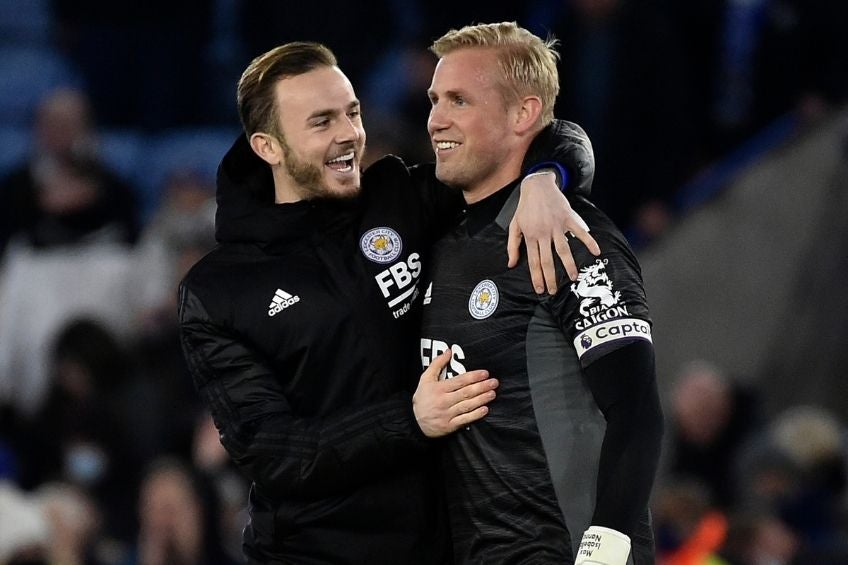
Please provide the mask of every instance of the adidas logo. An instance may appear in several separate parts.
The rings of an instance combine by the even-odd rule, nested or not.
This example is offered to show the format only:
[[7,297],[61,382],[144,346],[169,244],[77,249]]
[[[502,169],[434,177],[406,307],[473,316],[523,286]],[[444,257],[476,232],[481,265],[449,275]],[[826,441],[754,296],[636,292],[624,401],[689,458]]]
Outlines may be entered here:
[[299,296],[295,295],[294,296],[278,288],[275,293],[269,306],[268,316],[272,317],[276,314],[300,301]]
[[423,301],[423,305],[429,305],[432,299],[432,283],[431,281],[425,292],[425,295]]

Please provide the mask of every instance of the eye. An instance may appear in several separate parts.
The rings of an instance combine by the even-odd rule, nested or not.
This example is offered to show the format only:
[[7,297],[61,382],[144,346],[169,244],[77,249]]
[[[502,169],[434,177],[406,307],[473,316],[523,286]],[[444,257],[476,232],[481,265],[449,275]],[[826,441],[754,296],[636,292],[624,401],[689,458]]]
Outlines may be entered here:
[[428,97],[432,107],[436,105],[438,101],[438,97],[436,95],[432,94],[431,93]]
[[350,110],[348,113],[348,117],[351,118],[357,118],[361,116],[361,110],[359,109],[353,109],[355,110]]
[[323,118],[313,122],[313,127],[322,129],[328,127],[330,122],[330,120],[326,118]]
[[456,106],[463,106],[467,105],[467,101],[461,96],[458,95],[454,97],[453,101]]

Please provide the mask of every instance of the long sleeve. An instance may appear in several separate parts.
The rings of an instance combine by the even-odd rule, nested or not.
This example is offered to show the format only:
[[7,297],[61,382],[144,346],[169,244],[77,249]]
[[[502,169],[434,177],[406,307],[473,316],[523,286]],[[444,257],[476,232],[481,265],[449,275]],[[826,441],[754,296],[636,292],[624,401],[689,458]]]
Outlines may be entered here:
[[554,299],[563,329],[572,342],[580,360],[589,390],[607,422],[600,455],[595,506],[592,525],[609,527],[631,536],[645,512],[658,465],[663,423],[656,381],[652,328],[645,290],[638,261],[623,236],[601,212],[578,197],[575,201],[577,211],[586,218],[602,250],[601,257],[591,256],[580,242],[572,241],[572,247],[580,268],[577,280]]
[[647,506],[654,480],[659,458],[663,423],[662,414],[656,383],[653,345],[647,341],[633,341],[601,357],[585,368],[589,386],[597,404],[607,421],[607,425],[601,451],[597,485],[596,505],[592,524],[611,528],[632,536],[639,519]]
[[594,178],[595,165],[594,154],[590,139],[584,130],[576,123],[555,119],[535,137],[526,154],[522,166],[522,174],[536,169],[542,164],[554,162],[565,168],[569,177],[564,189],[571,202],[572,196],[589,196]]
[[399,393],[379,403],[342,408],[325,417],[304,417],[295,413],[279,379],[261,355],[231,331],[212,321],[199,299],[184,284],[180,291],[180,318],[182,347],[197,389],[210,410],[221,437],[222,443],[234,460],[263,493],[274,496],[302,497],[325,496],[366,483],[426,450],[427,442],[413,418],[410,393]]

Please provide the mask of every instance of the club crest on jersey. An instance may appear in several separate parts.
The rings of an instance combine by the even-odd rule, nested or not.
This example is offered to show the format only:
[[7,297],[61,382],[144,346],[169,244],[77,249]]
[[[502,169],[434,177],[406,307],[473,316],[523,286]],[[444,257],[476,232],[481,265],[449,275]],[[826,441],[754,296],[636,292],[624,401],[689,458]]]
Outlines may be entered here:
[[402,250],[402,242],[398,233],[392,229],[387,227],[379,227],[370,230],[363,234],[360,240],[360,247],[365,257],[374,262],[379,263],[388,263],[394,261],[400,254]]
[[589,316],[618,304],[621,296],[621,292],[612,290],[613,286],[606,270],[607,259],[598,259],[592,264],[581,268],[576,282],[571,285],[571,291],[581,300],[579,310],[583,316]]
[[487,279],[482,281],[476,285],[470,296],[468,306],[469,312],[473,318],[480,320],[487,318],[496,310],[499,299],[499,293],[497,287],[493,281]]

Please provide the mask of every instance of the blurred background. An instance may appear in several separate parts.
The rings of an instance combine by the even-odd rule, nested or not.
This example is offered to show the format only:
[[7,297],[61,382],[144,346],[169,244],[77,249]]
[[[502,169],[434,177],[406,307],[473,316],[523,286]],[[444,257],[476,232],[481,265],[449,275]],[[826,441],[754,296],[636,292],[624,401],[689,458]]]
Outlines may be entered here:
[[641,261],[655,325],[658,375],[667,423],[662,465],[652,501],[660,564],[848,564],[846,464],[848,301],[848,2],[841,0],[530,0],[519,2],[470,0],[442,9],[420,0],[286,2],[282,0],[204,0],[125,2],[98,0],[0,0],[0,563],[187,564],[238,562],[247,484],[230,463],[193,389],[177,341],[175,286],[189,266],[213,246],[214,174],[219,160],[239,132],[234,87],[243,68],[258,54],[288,40],[317,40],[331,46],[362,100],[371,160],[392,152],[412,163],[432,160],[425,126],[429,103],[425,92],[436,60],[425,48],[448,29],[472,23],[514,20],[542,36],[552,34],[561,40],[561,90],[556,115],[582,124],[593,140],[597,164],[593,199],[623,228]]

